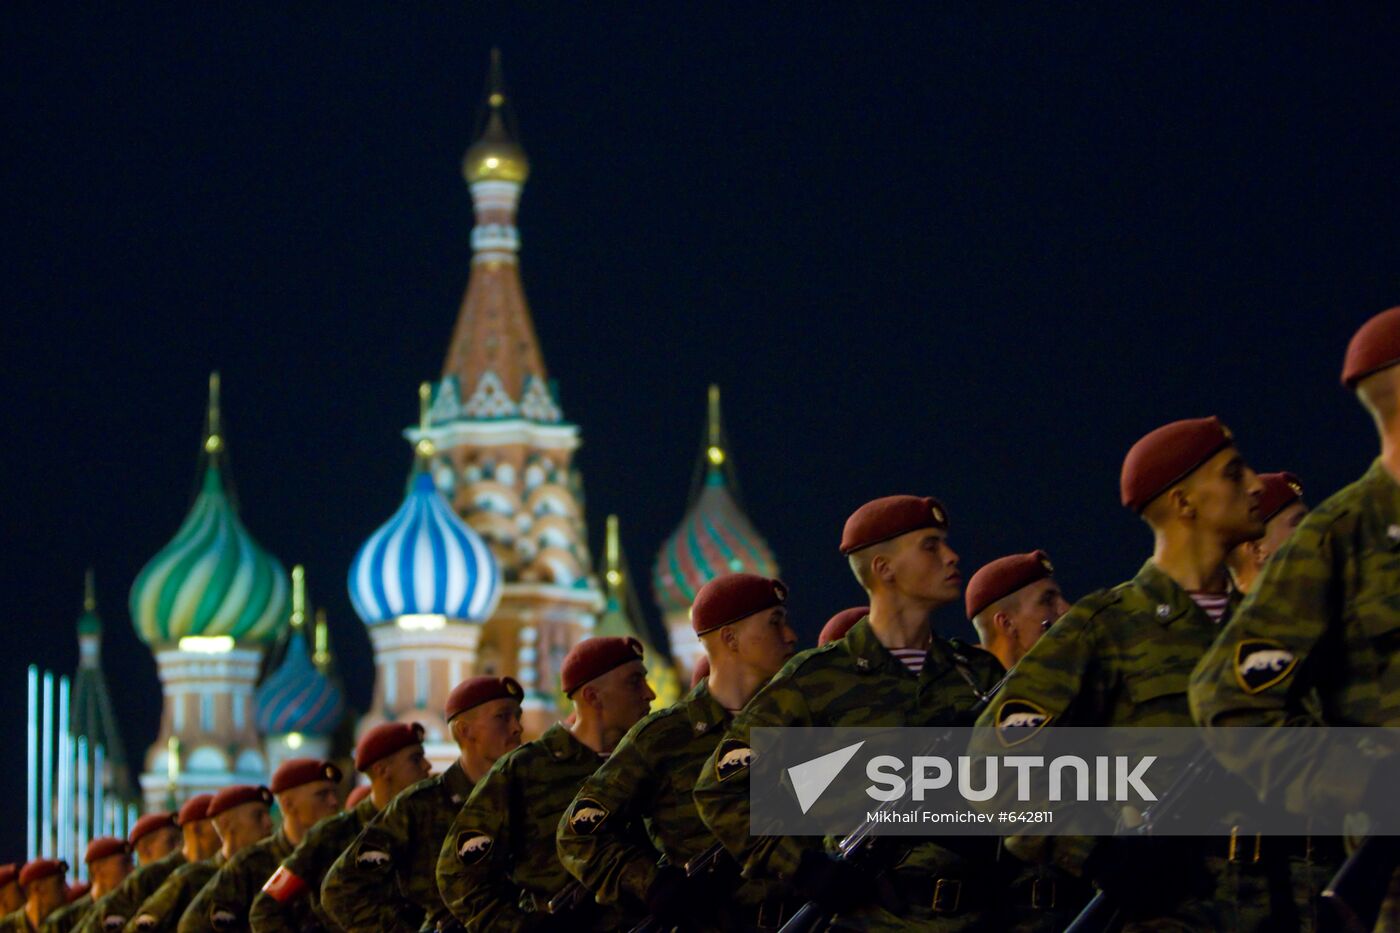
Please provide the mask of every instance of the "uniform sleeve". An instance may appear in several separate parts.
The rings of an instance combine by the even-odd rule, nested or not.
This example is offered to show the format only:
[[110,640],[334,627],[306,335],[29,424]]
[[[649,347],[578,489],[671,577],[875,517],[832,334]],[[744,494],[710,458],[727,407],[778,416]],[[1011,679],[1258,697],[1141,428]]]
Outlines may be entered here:
[[[585,781],[559,821],[556,837],[559,862],[604,904],[618,903],[625,894],[642,903],[657,870],[658,853],[643,841],[643,834],[636,829],[642,815],[649,812],[657,790],[653,766],[646,760],[640,731],[625,737],[598,770]],[[584,811],[590,807],[603,810],[599,818],[594,821]]]
[[1204,727],[1204,740],[1224,766],[1242,776],[1267,801],[1298,813],[1316,812],[1319,807],[1343,812],[1357,808],[1370,774],[1357,774],[1370,763],[1329,741],[1326,730],[1291,729],[1287,735],[1272,729],[1232,730],[1231,726],[1269,727],[1321,725],[1308,708],[1310,660],[1324,640],[1341,639],[1347,567],[1336,518],[1313,513],[1267,563],[1254,588],[1196,668],[1190,682],[1189,697],[1193,718]]
[[180,918],[175,913],[176,906],[183,901],[186,887],[186,872],[176,872],[133,911],[124,929],[124,933],[153,933],[157,931],[174,930]]
[[249,912],[249,928],[255,933],[299,933],[315,929],[320,925],[313,911],[313,902],[317,900],[325,866],[319,862],[322,851],[336,843],[335,833],[345,831],[340,817],[333,817],[315,825],[255,893]]
[[[1043,727],[1070,721],[1092,699],[1097,671],[1094,661],[1100,653],[1093,631],[1102,596],[1082,600],[1046,632],[1008,674],[1000,690],[978,719],[969,751],[975,756],[1004,754],[1007,748],[1034,735]],[[1026,840],[1026,845],[1009,845],[1019,857],[1056,865],[1078,876],[1096,840],[1091,837],[1067,835]]]
[[764,687],[735,718],[714,752],[705,763],[695,785],[694,798],[700,816],[709,829],[741,866],[746,877],[786,880],[794,873],[804,850],[821,847],[818,838],[751,834],[749,792],[751,750],[750,743],[751,730],[760,727],[811,726],[812,718],[807,703],[791,672],[785,669]]
[[413,798],[400,795],[370,821],[327,871],[320,892],[322,909],[347,933],[416,933],[417,925],[410,925],[406,918],[418,916],[421,911],[402,897],[397,880],[398,866],[406,864],[412,832]]
[[512,761],[514,754],[501,758],[475,787],[449,829],[439,855],[436,874],[440,893],[447,908],[470,931],[516,931],[523,928],[528,915],[517,906],[520,890],[508,877],[507,860],[512,845],[510,841]]
[[230,873],[230,868],[236,863],[230,862],[221,867],[192,898],[184,910],[175,926],[171,927],[181,933],[217,933],[211,922],[211,909],[215,901],[219,887]]

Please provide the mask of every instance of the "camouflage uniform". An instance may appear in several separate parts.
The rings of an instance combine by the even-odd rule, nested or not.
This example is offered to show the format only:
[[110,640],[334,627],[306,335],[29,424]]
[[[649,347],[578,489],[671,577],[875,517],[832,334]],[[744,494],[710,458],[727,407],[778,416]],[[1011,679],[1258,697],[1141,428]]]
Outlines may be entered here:
[[277,900],[265,888],[257,893],[249,913],[249,924],[254,933],[308,933],[315,930],[339,931],[340,927],[323,911],[320,901],[320,888],[328,868],[353,841],[377,811],[371,798],[367,797],[353,809],[327,817],[311,828],[290,855],[283,860],[278,870],[300,880],[306,886],[284,901]]
[[346,933],[416,933],[423,925],[430,928],[450,916],[438,892],[435,873],[439,852],[454,817],[472,790],[472,784],[457,760],[452,766],[405,789],[367,824],[327,871],[320,892],[321,907]]
[[93,899],[90,892],[73,901],[58,908],[48,915],[40,926],[40,933],[70,933],[83,918],[93,905]]
[[[658,852],[679,868],[712,846],[716,839],[700,818],[693,799],[694,781],[732,719],[702,681],[676,705],[650,713],[632,728],[601,767],[585,781],[557,829],[557,853],[563,866],[593,892],[600,903],[617,903],[627,897],[642,903],[657,874]],[[755,927],[760,907],[769,900],[769,910],[764,912],[764,925],[776,927],[781,915],[781,894],[774,886],[733,878],[709,923],[727,930]],[[589,807],[602,811],[601,819],[592,822],[585,817]],[[643,821],[651,843],[647,844],[640,831]]]
[[0,933],[34,933],[23,907],[0,918]]
[[[1357,755],[1331,757],[1323,752],[1324,730],[1292,731],[1286,751],[1253,729],[1247,741],[1229,741],[1240,734],[1218,727],[1320,724],[1344,726],[1400,726],[1400,667],[1391,664],[1400,628],[1400,487],[1378,458],[1358,481],[1340,490],[1311,512],[1267,564],[1239,611],[1197,667],[1190,684],[1191,707],[1197,721],[1205,726],[1206,741],[1226,766],[1243,776],[1265,800],[1345,812],[1360,809],[1368,778]],[[1257,651],[1282,662],[1252,671],[1247,659]],[[1316,755],[1304,750],[1310,742]]]
[[[1003,672],[998,660],[981,649],[934,635],[921,674],[916,677],[878,641],[867,616],[854,625],[844,638],[797,654],[738,714],[716,750],[704,764],[693,793],[701,817],[741,865],[746,877],[790,880],[804,852],[818,843],[805,837],[751,836],[747,765],[718,778],[717,759],[749,746],[751,728],[795,726],[840,727],[969,726],[982,695],[994,688]],[[989,876],[996,844],[992,838],[956,839],[945,837],[935,840],[911,840],[892,868],[892,875],[910,902],[906,917],[898,918],[873,903],[839,918],[842,924],[868,929],[899,928],[915,925],[936,930],[998,929],[990,914],[993,884]],[[940,900],[935,914],[933,896],[937,881],[944,881],[943,891],[959,890],[957,907]]]
[[[603,762],[599,754],[576,739],[566,727],[556,723],[537,739],[521,746],[499,759],[473,791],[447,833],[437,864],[438,887],[448,908],[471,931],[515,931],[527,929],[550,900],[574,880],[557,859],[555,838],[558,824],[572,802],[578,788]],[[617,912],[598,908],[587,895],[570,918],[573,930],[610,930],[621,920]]]
[[[1182,587],[1148,560],[1130,582],[1086,596],[1052,626],[1011,672],[999,695],[977,723],[991,736],[1000,728],[1031,721],[1033,730],[1047,725],[1098,726],[1184,727],[1192,725],[1186,694],[1189,675],[1221,630]],[[1294,924],[1292,899],[1270,905],[1268,872],[1279,861],[1247,862],[1248,852],[1228,861],[1229,843],[1225,837],[1208,837],[1183,843],[1200,861],[1183,867],[1182,878],[1201,865],[1216,889],[1210,898],[1183,892],[1161,917],[1130,917],[1129,930],[1186,929],[1259,930],[1272,923]],[[1058,836],[1011,840],[1018,854],[1034,853],[1077,875],[1097,841],[1091,837]],[[1224,774],[1212,778],[1210,793],[1241,797]],[[1261,845],[1278,853],[1281,840],[1265,839]],[[1001,747],[981,748],[975,743],[974,752],[1000,753]],[[1226,617],[1239,600],[1233,593]]]
[[248,911],[254,897],[264,883],[276,870],[282,860],[292,853],[293,845],[280,828],[274,834],[244,848],[230,858],[190,903],[179,923],[178,933],[223,933],[248,929]]
[[185,864],[185,855],[178,849],[155,861],[138,867],[112,891],[97,900],[92,911],[85,916],[74,929],[76,933],[104,933],[121,929],[140,906],[170,875],[175,869]]
[[187,906],[226,861],[221,852],[208,859],[181,865],[174,869],[166,879],[133,913],[125,928],[125,933],[174,933]]

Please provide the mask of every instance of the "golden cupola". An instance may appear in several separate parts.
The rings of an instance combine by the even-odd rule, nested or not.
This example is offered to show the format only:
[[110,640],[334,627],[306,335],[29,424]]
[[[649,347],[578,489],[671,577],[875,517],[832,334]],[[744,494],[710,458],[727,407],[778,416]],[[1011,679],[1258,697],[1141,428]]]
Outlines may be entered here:
[[467,150],[463,158],[462,168],[464,177],[469,184],[485,181],[500,181],[523,185],[529,174],[529,162],[523,149],[515,139],[509,127],[499,49],[492,52],[487,101],[489,110],[483,132]]

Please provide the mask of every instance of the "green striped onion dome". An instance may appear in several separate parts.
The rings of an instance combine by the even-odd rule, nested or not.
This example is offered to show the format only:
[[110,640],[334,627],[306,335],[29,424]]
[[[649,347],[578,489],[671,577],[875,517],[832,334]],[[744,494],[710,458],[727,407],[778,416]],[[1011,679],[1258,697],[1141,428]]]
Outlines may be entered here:
[[232,636],[237,642],[269,644],[289,622],[289,581],[281,562],[261,548],[245,530],[228,498],[217,463],[211,462],[207,466],[199,496],[173,539],[140,572],[130,591],[130,613],[139,638],[152,647],[171,645],[188,636]]
[[728,489],[722,470],[711,466],[701,492],[679,526],[662,547],[653,569],[653,584],[657,602],[665,614],[688,611],[697,591],[707,582],[726,573],[743,572],[770,577],[778,576],[778,568],[771,550],[741,510]]

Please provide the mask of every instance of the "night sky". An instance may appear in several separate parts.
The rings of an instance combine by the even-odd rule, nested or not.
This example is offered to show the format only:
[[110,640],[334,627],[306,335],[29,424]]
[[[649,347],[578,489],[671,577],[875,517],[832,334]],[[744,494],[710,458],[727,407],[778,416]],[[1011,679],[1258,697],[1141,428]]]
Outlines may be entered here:
[[[1377,449],[1369,421],[1336,382],[1345,341],[1364,318],[1400,301],[1400,15],[1393,6],[1299,11],[1175,7],[1110,17],[1060,4],[923,15],[880,3],[779,14],[754,5],[624,15],[620,6],[454,4],[282,8],[120,5],[103,15],[38,4],[6,9],[0,39],[3,134],[4,561],[3,745],[14,764],[0,772],[0,862],[22,856],[24,665],[73,670],[83,567],[96,566],[109,676],[131,757],[138,762],[157,729],[160,699],[153,660],[131,631],[125,598],[138,569],[172,536],[193,498],[208,371],[221,368],[232,477],[247,529],[286,565],[305,562],[313,601],[328,606],[338,663],[356,704],[367,702],[373,673],[368,638],[349,606],[344,577],[355,548],[398,505],[412,454],[399,432],[416,418],[416,384],[439,374],[469,267],[470,198],[457,164],[480,121],[488,51],[497,44],[532,173],[521,202],[522,274],[547,364],[585,444],[579,454],[596,553],[607,512],[620,513],[625,547],[639,578],[685,509],[711,380],[723,386],[731,449],[749,514],[777,554],[805,645],[829,615],[863,598],[836,549],[845,515],[871,496],[907,492],[943,498],[966,570],[1011,551],[1047,548],[1072,596],[1128,578],[1151,548],[1147,529],[1117,504],[1118,465],[1133,440],[1166,420],[1219,413],[1256,467],[1299,472],[1314,502],[1362,472]],[[969,632],[957,606],[939,614],[941,628]]]

